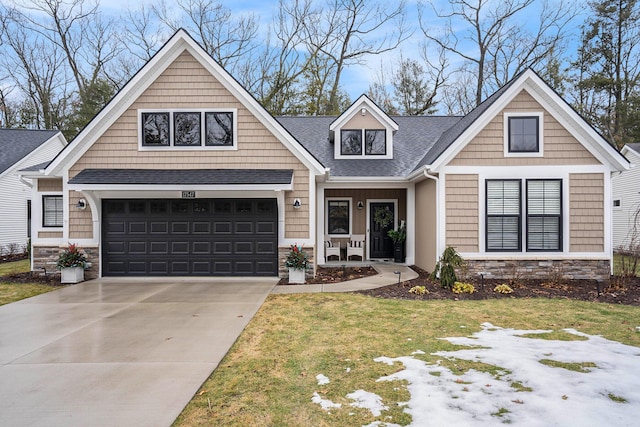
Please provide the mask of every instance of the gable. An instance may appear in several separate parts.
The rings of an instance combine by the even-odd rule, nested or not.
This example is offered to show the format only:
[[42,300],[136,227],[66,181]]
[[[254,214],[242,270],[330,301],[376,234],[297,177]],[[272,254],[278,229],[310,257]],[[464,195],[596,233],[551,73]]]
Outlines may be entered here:
[[[114,122],[92,145],[70,169],[69,179],[84,169],[99,168],[120,168],[124,166],[134,169],[232,168],[243,169],[253,169],[271,167],[297,169],[302,173],[307,169],[257,117],[233,94],[188,52],[184,50]],[[139,149],[139,116],[141,110],[176,110],[174,109],[195,111],[205,109],[232,109],[236,112],[237,128],[237,149],[224,151],[191,149],[187,150],[168,149],[159,151],[144,151]]]
[[[533,165],[596,165],[600,163],[552,114],[533,98],[526,89],[522,89],[511,101],[507,106],[497,113],[489,123],[475,135],[465,147],[448,163],[452,166],[510,166]],[[543,121],[544,148],[542,157],[506,157],[504,152],[505,142],[505,114],[518,114],[527,113],[542,113]]]

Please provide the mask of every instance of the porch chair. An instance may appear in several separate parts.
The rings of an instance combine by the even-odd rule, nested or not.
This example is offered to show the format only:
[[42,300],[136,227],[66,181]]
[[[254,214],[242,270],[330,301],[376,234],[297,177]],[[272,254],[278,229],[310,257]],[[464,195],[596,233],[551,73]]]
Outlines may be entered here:
[[351,235],[351,238],[347,247],[347,260],[350,260],[350,256],[359,256],[363,262],[364,260],[365,239],[365,235],[361,234],[357,234]]
[[341,260],[341,253],[340,242],[333,242],[329,236],[325,236],[325,262],[329,261],[329,257],[332,256],[338,256],[338,260]]

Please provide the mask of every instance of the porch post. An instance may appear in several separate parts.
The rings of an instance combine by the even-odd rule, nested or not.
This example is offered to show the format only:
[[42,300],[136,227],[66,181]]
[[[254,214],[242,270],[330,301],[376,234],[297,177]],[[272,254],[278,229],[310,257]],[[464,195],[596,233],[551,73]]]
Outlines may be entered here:
[[316,260],[315,265],[324,264],[325,255],[324,250],[324,235],[326,234],[324,230],[325,217],[324,188],[324,184],[318,184],[316,192],[316,241],[315,245],[316,249]]
[[415,246],[416,224],[415,189],[415,183],[411,182],[407,188],[406,193],[407,234],[405,243],[406,255],[405,261],[407,265],[415,265]]

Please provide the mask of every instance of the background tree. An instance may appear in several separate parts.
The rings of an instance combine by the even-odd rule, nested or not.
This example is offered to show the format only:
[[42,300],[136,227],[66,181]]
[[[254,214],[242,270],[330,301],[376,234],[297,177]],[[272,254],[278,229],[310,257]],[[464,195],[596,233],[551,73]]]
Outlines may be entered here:
[[577,80],[578,94],[575,104],[576,109],[595,125],[602,134],[613,144],[620,148],[627,142],[636,142],[639,135],[636,123],[640,118],[638,114],[638,85],[640,77],[640,7],[637,0],[602,0],[589,3],[592,12],[583,26],[582,42],[575,65],[579,75],[573,77]]
[[[439,22],[444,22],[443,26],[429,25],[435,20],[427,19],[424,4],[420,8],[419,21],[423,35],[462,62],[457,74],[471,73],[475,77],[473,86],[467,89],[473,91],[474,107],[480,104],[485,97],[510,80],[527,67],[539,68],[550,59],[549,52],[560,51],[559,47],[565,39],[567,25],[575,16],[573,3],[566,3],[562,0],[551,5],[548,1],[524,0],[506,0],[497,2],[485,0],[450,0],[448,9],[437,10],[435,4],[430,4]],[[465,99],[471,98],[471,95],[448,95],[449,100],[462,102],[457,107],[463,113],[469,112]],[[523,22],[525,12],[528,13],[525,26]],[[464,82],[469,77],[457,77]],[[462,85],[458,90],[464,90],[468,86]],[[456,109],[456,106],[449,106],[450,110]]]

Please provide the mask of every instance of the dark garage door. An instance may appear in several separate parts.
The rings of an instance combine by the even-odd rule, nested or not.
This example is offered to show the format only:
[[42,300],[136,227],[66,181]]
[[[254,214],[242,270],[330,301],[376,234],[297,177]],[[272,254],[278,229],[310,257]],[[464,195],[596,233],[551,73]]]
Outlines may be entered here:
[[276,276],[278,272],[277,245],[277,204],[275,199],[244,199],[138,200],[103,200],[103,276],[130,275],[149,275],[162,276],[169,275]]

